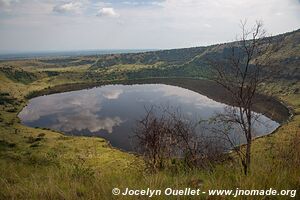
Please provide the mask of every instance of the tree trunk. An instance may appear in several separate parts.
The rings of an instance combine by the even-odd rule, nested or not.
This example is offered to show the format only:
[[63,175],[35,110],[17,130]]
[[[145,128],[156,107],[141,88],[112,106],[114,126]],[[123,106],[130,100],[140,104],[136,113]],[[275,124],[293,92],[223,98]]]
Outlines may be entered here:
[[250,171],[251,155],[251,148],[252,140],[250,139],[252,139],[250,136],[248,140],[247,138],[248,142],[247,140],[246,151],[246,158],[245,162],[244,171],[245,175],[248,175]]

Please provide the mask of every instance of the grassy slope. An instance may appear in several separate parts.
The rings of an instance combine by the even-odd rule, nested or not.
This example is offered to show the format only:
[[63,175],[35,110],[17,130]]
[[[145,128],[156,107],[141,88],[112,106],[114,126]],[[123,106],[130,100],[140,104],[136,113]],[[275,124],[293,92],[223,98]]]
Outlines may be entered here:
[[[296,66],[298,61],[286,59],[290,56],[294,57],[299,55],[299,42],[292,42],[299,38],[299,30],[296,37],[291,35],[286,38],[287,44],[276,56],[283,66],[287,64],[293,70],[286,70],[288,77],[284,81],[266,85],[263,92],[275,91],[276,96],[294,109],[295,115],[291,121],[280,128],[273,134],[255,141],[253,145],[253,153],[252,174],[246,178],[241,172],[239,165],[235,160],[225,162],[215,167],[212,171],[198,170],[187,173],[180,171],[176,173],[164,171],[153,175],[145,173],[143,164],[140,158],[109,147],[107,142],[99,138],[72,137],[48,130],[31,128],[21,125],[17,117],[18,113],[26,103],[25,96],[34,91],[68,83],[78,83],[107,80],[124,79],[134,77],[157,76],[172,75],[199,76],[197,75],[203,73],[194,67],[201,65],[201,58],[205,53],[202,48],[198,48],[159,52],[144,54],[145,58],[138,55],[132,59],[126,56],[125,62],[134,62],[138,59],[138,64],[124,64],[122,59],[112,67],[96,67],[92,70],[87,70],[91,64],[96,62],[97,58],[92,56],[77,59],[29,60],[21,61],[1,62],[0,67],[13,65],[12,72],[0,73],[0,90],[1,94],[9,93],[13,103],[0,106],[0,199],[112,199],[111,191],[113,187],[144,189],[149,187],[153,189],[196,187],[193,180],[200,180],[204,182],[202,189],[233,189],[237,187],[244,189],[267,189],[271,187],[277,189],[296,189],[300,192],[300,128],[300,97],[299,92],[300,84],[297,79],[288,80],[299,73]],[[255,197],[259,199],[285,199],[279,195],[275,197]],[[215,197],[201,196],[205,199],[219,199],[222,197]],[[21,73],[15,73],[15,71],[27,70],[26,76]],[[211,48],[218,48],[223,45],[218,45]],[[291,43],[288,38],[293,37]],[[12,76],[17,75],[17,79]]]
[[[47,197],[52,198],[60,196],[64,196],[61,190],[73,189],[74,194],[65,194],[69,197],[76,195],[76,190],[89,182],[97,173],[97,177],[105,177],[107,173],[113,172],[116,174],[121,173],[131,167],[130,163],[135,162],[135,156],[110,148],[108,144],[105,140],[99,138],[69,137],[49,130],[45,130],[30,128],[19,124],[17,114],[26,103],[25,96],[31,91],[40,90],[56,84],[70,83],[75,82],[71,79],[64,80],[56,77],[50,78],[43,78],[28,85],[14,82],[2,74],[0,74],[1,85],[0,92],[7,92],[17,101],[12,105],[1,105],[0,116],[1,116],[0,137],[0,167],[0,183],[1,187],[0,194],[0,199],[13,198],[40,198]],[[13,112],[9,111],[11,107],[15,108]]]
[[[19,124],[17,114],[27,102],[24,97],[32,91],[39,90],[56,85],[86,81],[83,74],[85,66],[75,71],[72,67],[63,70],[66,74],[49,77],[40,74],[37,80],[26,85],[12,80],[0,73],[0,92],[7,92],[16,99],[14,105],[1,105],[0,114],[1,118],[0,135],[0,199],[74,199],[78,198],[89,199],[112,199],[111,189],[115,187],[123,188],[127,187],[141,189],[149,187],[153,189],[162,189],[168,187],[181,188],[188,187],[195,187],[192,180],[202,179],[204,183],[203,189],[232,189],[236,188],[255,189],[267,189],[271,187],[277,189],[300,189],[300,171],[298,167],[300,163],[300,135],[299,131],[300,117],[300,95],[289,92],[299,88],[299,83],[292,85],[288,83],[278,83],[274,86],[278,88],[278,96],[293,108],[296,114],[292,121],[284,125],[273,134],[267,137],[256,140],[253,146],[253,157],[252,174],[247,178],[241,173],[238,162],[228,161],[215,167],[212,171],[198,170],[185,173],[181,171],[174,173],[165,171],[152,175],[145,173],[142,161],[133,155],[110,148],[105,140],[98,138],[71,137],[47,130],[30,128]],[[205,199],[218,199],[221,197],[213,197],[201,196]],[[135,66],[137,70],[143,66]],[[283,199],[280,195],[277,199]]]
[[[145,77],[145,75],[155,77],[167,76],[170,77],[174,76],[189,77],[199,77],[207,74],[209,66],[207,62],[208,59],[212,59],[217,60],[228,56],[231,51],[231,47],[235,46],[238,50],[237,43],[226,43],[200,47],[177,49],[147,52],[131,54],[109,55],[102,55],[90,66],[90,71],[102,70],[109,67],[124,65],[140,65],[149,66],[149,68],[139,72],[135,71],[134,76],[131,76],[132,73],[127,73],[127,77]],[[271,43],[274,48],[270,61],[272,62],[273,67],[280,69],[278,75],[281,78],[285,78],[289,80],[294,79],[299,79],[299,69],[298,64],[300,60],[299,54],[300,52],[300,28],[298,30],[271,37],[270,38]],[[150,66],[153,66],[156,65],[157,69],[153,71]],[[114,73],[121,73],[117,69]]]

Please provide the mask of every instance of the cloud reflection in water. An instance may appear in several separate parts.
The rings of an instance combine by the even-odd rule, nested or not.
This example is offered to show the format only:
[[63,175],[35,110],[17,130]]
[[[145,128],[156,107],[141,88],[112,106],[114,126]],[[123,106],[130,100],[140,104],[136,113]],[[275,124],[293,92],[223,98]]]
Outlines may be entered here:
[[[110,85],[84,90],[69,92],[38,97],[30,100],[28,105],[22,111],[19,116],[24,124],[34,127],[44,127],[65,132],[69,134],[94,135],[100,136],[110,141],[112,145],[127,150],[131,150],[131,143],[129,138],[133,136],[133,130],[136,120],[140,119],[145,113],[144,107],[155,105],[167,105],[180,108],[184,115],[194,120],[204,119],[208,119],[217,112],[222,112],[227,105],[214,101],[205,96],[183,88],[160,84],[146,84],[144,85]],[[264,116],[260,119],[265,123],[270,124],[270,130],[262,126],[257,126],[258,135],[265,134],[275,129],[278,125],[277,123]]]

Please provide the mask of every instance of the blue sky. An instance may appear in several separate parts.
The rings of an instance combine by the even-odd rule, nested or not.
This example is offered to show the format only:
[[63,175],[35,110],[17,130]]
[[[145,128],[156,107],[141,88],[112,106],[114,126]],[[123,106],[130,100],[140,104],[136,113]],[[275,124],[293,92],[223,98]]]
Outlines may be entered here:
[[239,21],[247,18],[249,26],[256,20],[262,20],[268,33],[276,34],[294,30],[300,28],[300,0],[99,0],[0,0],[0,52],[26,51],[69,50],[96,49],[154,49],[158,48],[163,49],[208,45],[216,43],[232,41],[239,32]]

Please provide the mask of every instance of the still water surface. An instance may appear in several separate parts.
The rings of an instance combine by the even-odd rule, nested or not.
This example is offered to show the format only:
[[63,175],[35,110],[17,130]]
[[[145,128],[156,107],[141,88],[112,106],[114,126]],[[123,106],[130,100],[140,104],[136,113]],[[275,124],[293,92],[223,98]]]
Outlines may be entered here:
[[[88,89],[49,95],[38,97],[31,99],[26,107],[20,112],[19,116],[23,124],[33,127],[43,127],[61,131],[67,134],[75,135],[96,136],[102,137],[108,140],[115,147],[129,151],[133,150],[132,138],[133,134],[133,130],[137,121],[145,115],[145,107],[149,107],[153,105],[164,106],[168,106],[180,109],[183,115],[193,120],[208,119],[218,112],[223,112],[226,105],[215,101],[193,91],[179,87],[161,84],[145,84],[141,85],[109,85]],[[261,123],[257,124],[255,127],[256,136],[268,134],[278,127],[278,123],[262,115],[260,118]]]

